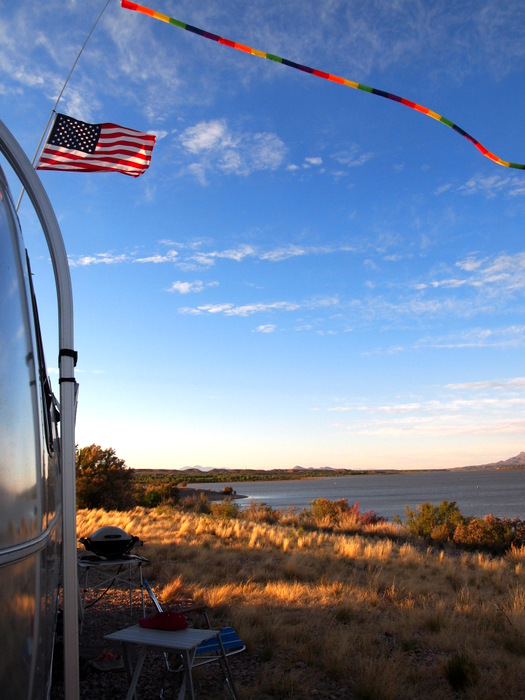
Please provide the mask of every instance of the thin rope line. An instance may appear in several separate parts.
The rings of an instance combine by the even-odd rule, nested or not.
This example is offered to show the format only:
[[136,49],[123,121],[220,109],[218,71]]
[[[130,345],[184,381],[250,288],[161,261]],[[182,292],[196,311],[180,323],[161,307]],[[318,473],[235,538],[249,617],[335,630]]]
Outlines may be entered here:
[[[107,0],[106,4],[98,16],[94,23],[74,61],[62,87],[55,102],[48,119],[39,142],[32,161],[31,162],[34,167],[34,165],[41,148],[42,143],[47,135],[50,123],[56,110],[56,108],[61,98],[80,57],[94,30],[110,2],[112,0]],[[25,190],[23,187],[16,206],[17,213]]]

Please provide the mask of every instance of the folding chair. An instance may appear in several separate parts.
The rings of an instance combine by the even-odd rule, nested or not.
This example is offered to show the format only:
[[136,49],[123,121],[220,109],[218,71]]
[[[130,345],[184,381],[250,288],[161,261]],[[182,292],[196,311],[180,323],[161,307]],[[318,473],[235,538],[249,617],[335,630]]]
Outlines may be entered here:
[[[237,654],[245,650],[245,645],[232,627],[225,627],[220,630],[219,637],[202,642],[197,648],[193,668],[218,661],[221,665],[226,684],[233,698],[237,700],[237,696],[233,679],[227,657]],[[201,613],[205,619],[207,628],[212,629],[205,604],[187,608],[177,611],[185,615],[193,613]],[[171,664],[167,653],[164,652],[166,672],[174,674],[180,673],[183,667],[178,658]],[[163,612],[163,608],[156,597],[147,579],[143,578],[143,585],[158,612]],[[163,698],[163,686],[159,697]]]

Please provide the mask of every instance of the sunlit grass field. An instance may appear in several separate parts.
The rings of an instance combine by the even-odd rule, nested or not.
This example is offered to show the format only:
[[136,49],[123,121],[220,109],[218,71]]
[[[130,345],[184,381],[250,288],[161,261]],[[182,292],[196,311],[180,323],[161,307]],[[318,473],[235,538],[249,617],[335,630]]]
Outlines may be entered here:
[[514,699],[525,698],[525,547],[515,548],[500,556],[462,551],[449,544],[443,548],[429,547],[407,536],[400,524],[380,523],[358,527],[350,521],[330,532],[321,522],[313,529],[304,528],[293,513],[272,518],[258,510],[233,518],[226,508],[207,515],[176,508],[153,509],[137,508],[128,512],[78,511],[78,537],[88,536],[99,527],[113,524],[140,538],[145,544],[138,552],[151,562],[143,570],[167,608],[178,600],[190,598],[210,605],[214,626],[232,624],[248,647],[244,654],[259,668],[253,680],[237,683],[240,698],[292,698],[329,697],[329,690],[337,687],[340,697],[380,700],[463,698],[474,700]]

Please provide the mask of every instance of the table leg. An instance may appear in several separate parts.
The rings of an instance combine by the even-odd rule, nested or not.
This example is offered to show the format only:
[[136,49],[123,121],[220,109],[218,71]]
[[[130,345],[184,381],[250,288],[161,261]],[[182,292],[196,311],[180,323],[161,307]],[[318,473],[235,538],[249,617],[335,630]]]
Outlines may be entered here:
[[80,618],[79,634],[82,634],[85,610],[85,603],[87,587],[88,579],[89,569],[86,569],[84,573],[84,582],[83,587],[81,592],[81,587],[80,576],[79,579],[79,620]]
[[219,634],[217,638],[219,643],[220,649],[221,662],[225,678],[226,685],[227,685],[234,700],[237,700],[237,695],[235,686],[229,663],[225,652],[222,640],[220,634]]
[[142,568],[142,562],[140,562],[139,565],[139,571],[140,583],[141,595],[142,609],[142,613],[143,617],[145,616],[145,612],[144,591],[144,586]]
[[128,567],[128,572],[129,592],[130,614],[130,620],[132,616],[132,571],[131,562]]
[[133,675],[131,672],[132,666],[130,656],[129,644],[123,643],[124,662],[130,679],[130,683],[127,695],[125,700],[133,700],[133,698],[137,699],[135,692],[146,654],[146,649],[142,648],[139,653]]
[[192,673],[191,671],[196,650],[194,649],[191,651],[185,651],[181,654],[184,668],[184,676],[181,688],[179,692],[178,700],[183,700],[187,686],[191,700],[195,699],[192,677]]

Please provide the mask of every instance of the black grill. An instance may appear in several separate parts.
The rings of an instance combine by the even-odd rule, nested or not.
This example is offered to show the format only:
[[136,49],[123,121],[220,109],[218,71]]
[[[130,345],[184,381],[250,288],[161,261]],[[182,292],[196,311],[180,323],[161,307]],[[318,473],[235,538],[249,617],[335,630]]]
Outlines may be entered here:
[[98,528],[90,537],[82,538],[79,540],[84,546],[89,551],[100,557],[108,559],[116,559],[129,553],[134,546],[139,542],[139,538],[128,534],[123,530],[119,528],[111,526]]

